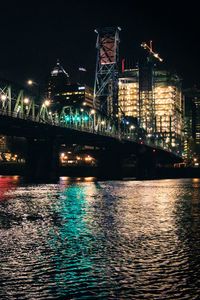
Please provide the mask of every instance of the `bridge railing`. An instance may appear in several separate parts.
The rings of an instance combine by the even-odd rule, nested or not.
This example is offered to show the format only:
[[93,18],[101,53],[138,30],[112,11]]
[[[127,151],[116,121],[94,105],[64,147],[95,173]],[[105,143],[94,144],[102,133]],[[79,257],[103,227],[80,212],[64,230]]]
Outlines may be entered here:
[[8,85],[3,88],[0,87],[0,115],[2,115],[34,122],[48,124],[52,126],[57,126],[85,132],[103,136],[107,136],[122,140],[132,141],[152,147],[162,149],[171,152],[173,151],[168,144],[164,143],[164,141],[158,138],[148,138],[148,136],[140,136],[139,132],[140,128],[133,126],[123,131],[120,127],[118,130],[111,120],[91,109],[90,111],[80,109],[75,111],[71,110],[69,116],[64,109],[61,113],[53,113],[50,109],[49,100],[45,100],[42,105],[35,104],[33,99],[27,98],[23,91],[21,91],[15,95],[12,90],[10,85]]
[[34,122],[46,124],[53,126],[56,126],[65,128],[69,128],[74,130],[81,131],[98,135],[107,136],[122,140],[133,141],[142,144],[161,149],[164,149],[171,152],[172,151],[168,145],[163,144],[163,141],[156,140],[155,139],[153,143],[152,140],[147,138],[143,138],[138,137],[137,131],[125,132],[119,131],[115,128],[114,128],[109,125],[107,127],[103,126],[96,126],[91,122],[65,122],[64,119],[54,115],[49,115],[49,117],[45,117],[41,115],[36,115],[20,114],[19,111],[12,111],[4,110],[0,109],[0,115],[2,115]]

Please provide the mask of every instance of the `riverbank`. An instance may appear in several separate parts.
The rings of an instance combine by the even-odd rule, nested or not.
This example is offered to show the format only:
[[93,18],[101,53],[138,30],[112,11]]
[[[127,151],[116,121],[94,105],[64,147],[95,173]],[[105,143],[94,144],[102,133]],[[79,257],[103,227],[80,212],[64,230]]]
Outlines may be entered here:
[[[170,168],[165,167],[161,168],[157,168],[155,174],[154,178],[166,179],[169,178],[200,178],[200,168],[190,168],[192,167],[184,168]],[[80,177],[87,177],[89,176],[94,177],[98,177],[98,167],[94,166],[61,166],[59,170],[59,175],[61,176]],[[0,163],[0,175],[15,175],[24,176],[25,174],[25,164],[5,163]],[[126,166],[127,167],[123,167],[122,172],[122,177],[126,177],[127,178],[131,177],[132,178],[136,176],[136,172],[135,168]]]

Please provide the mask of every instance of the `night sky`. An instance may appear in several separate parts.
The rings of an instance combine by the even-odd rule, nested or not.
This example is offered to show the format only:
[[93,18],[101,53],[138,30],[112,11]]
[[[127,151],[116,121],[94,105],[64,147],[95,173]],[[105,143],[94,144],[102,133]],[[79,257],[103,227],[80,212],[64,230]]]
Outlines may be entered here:
[[67,1],[56,0],[52,3],[45,1],[10,1],[6,4],[1,3],[0,27],[1,36],[0,59],[0,76],[23,84],[27,78],[32,78],[38,82],[44,83],[55,63],[58,57],[66,70],[76,81],[78,74],[78,67],[85,67],[87,71],[86,78],[89,84],[93,84],[95,71],[96,51],[95,47],[96,39],[95,28],[109,26],[119,26],[123,29],[120,34],[120,58],[126,58],[127,65],[134,66],[143,50],[140,46],[141,42],[152,40],[156,50],[164,60],[163,67],[177,72],[183,78],[183,86],[187,87],[195,85],[200,86],[200,70],[199,11],[196,4],[191,3],[175,5],[175,1],[162,1],[158,4],[144,1],[122,1],[118,4],[113,1]]

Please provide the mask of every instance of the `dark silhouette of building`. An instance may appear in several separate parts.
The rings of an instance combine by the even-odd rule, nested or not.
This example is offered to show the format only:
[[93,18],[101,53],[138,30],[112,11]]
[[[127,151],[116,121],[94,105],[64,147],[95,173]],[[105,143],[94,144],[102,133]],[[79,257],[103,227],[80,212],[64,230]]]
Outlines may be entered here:
[[184,148],[185,155],[187,158],[192,160],[195,155],[195,154],[200,157],[200,90],[196,87],[192,87],[194,88],[189,88],[184,90],[184,117],[185,125],[184,129],[185,133]]
[[[70,82],[69,74],[63,68],[58,59],[56,65],[51,72],[51,74],[48,86],[48,97],[51,101],[52,111],[61,111],[65,107],[70,107],[78,109],[84,107],[89,108],[93,108],[93,95],[94,93],[92,88],[85,84],[79,82],[74,83]],[[99,103],[97,99],[97,108],[99,107]]]
[[62,66],[59,61],[58,59],[56,65],[57,66],[55,66],[51,72],[51,73],[48,85],[48,89],[47,94],[48,98],[54,100],[54,98],[57,93],[64,92],[67,86],[70,84],[69,75]]

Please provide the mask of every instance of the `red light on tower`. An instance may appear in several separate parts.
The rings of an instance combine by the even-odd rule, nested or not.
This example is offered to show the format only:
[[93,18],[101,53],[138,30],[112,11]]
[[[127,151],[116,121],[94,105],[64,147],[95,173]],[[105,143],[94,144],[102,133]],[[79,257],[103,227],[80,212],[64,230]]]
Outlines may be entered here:
[[122,62],[122,73],[124,73],[125,67],[125,59],[123,57]]

